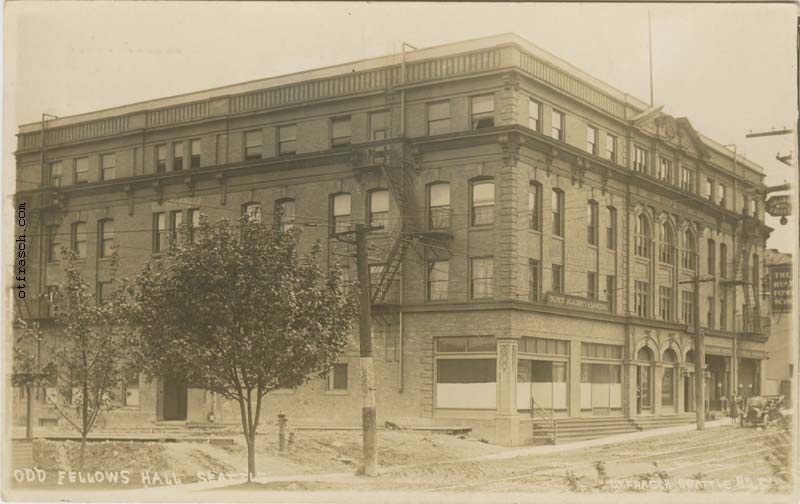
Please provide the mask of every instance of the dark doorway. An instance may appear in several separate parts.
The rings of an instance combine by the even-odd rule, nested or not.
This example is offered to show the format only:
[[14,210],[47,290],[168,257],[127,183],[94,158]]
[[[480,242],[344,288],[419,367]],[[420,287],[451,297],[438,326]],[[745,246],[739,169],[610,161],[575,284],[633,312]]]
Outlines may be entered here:
[[188,388],[185,384],[175,380],[165,379],[164,385],[163,420],[187,420],[187,396]]

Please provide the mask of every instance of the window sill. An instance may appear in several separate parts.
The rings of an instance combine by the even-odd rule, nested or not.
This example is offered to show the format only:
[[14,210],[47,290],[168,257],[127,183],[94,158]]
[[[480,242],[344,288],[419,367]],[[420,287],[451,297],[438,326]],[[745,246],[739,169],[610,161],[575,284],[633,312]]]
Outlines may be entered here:
[[494,226],[494,222],[488,224],[472,225],[469,226],[469,231],[477,231],[482,230],[493,229]]
[[350,395],[350,394],[349,390],[326,390],[324,395],[341,396],[345,396]]
[[529,232],[534,234],[535,235],[541,236],[542,235],[542,231],[538,229],[530,228],[529,227]]
[[564,237],[562,236],[553,234],[552,237],[553,239],[558,240],[563,242],[564,241]]
[[598,245],[589,243],[587,246],[589,249],[598,250]]

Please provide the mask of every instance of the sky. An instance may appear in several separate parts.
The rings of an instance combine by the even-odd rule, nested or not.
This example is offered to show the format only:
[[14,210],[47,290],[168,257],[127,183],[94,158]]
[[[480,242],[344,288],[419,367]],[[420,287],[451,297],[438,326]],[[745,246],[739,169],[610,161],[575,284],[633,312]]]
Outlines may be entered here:
[[[398,52],[403,42],[423,47],[512,31],[604,81],[645,101],[649,101],[648,42],[648,11],[652,23],[654,100],[673,116],[687,116],[698,130],[723,144],[736,144],[737,152],[764,166],[768,186],[793,180],[795,170],[775,160],[775,154],[797,153],[795,135],[746,139],[746,133],[796,126],[797,112],[796,6],[789,4],[499,4],[371,3],[141,2],[9,2],[5,4],[3,158],[5,167],[12,167],[16,126],[40,120],[42,112],[63,116]],[[788,251],[796,249],[796,220],[783,227],[772,217],[766,222],[775,228],[767,247]],[[14,192],[6,169],[4,193]]]

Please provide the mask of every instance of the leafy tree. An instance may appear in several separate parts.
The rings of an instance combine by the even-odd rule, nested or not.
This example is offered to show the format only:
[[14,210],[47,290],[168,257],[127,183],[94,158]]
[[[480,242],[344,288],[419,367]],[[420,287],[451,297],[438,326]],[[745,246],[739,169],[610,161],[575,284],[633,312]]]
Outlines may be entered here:
[[302,257],[298,251],[299,229],[265,223],[244,216],[238,224],[224,219],[211,224],[203,218],[191,241],[184,232],[179,243],[173,243],[166,257],[149,263],[135,280],[135,308],[132,319],[137,340],[134,345],[142,368],[152,376],[178,378],[194,386],[207,389],[239,404],[243,432],[248,448],[248,481],[255,475],[255,441],[265,395],[273,390],[297,387],[311,379],[322,376],[332,367],[347,346],[357,307],[357,297],[344,284],[340,270],[335,266],[326,275],[318,265],[321,250],[318,244]]
[[[32,323],[16,342],[14,350],[15,384],[24,382],[28,385],[56,387],[57,395],[45,394],[45,399],[65,422],[77,430],[81,437],[79,467],[83,465],[87,438],[101,412],[116,408],[122,371],[127,361],[124,349],[128,304],[124,289],[118,288],[99,303],[95,296],[95,289],[84,280],[76,252],[62,248],[62,256],[64,263],[64,283],[56,287],[51,305],[56,312],[53,338],[44,338],[38,325]],[[111,286],[115,286],[114,278],[118,267],[118,256],[114,251],[110,266]],[[48,354],[48,363],[44,366],[41,354]]]

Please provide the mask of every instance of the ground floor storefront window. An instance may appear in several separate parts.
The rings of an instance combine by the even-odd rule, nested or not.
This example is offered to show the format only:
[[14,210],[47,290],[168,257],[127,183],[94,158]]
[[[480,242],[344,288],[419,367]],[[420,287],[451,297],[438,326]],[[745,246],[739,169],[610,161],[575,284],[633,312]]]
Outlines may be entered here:
[[496,340],[492,337],[445,337],[436,339],[435,351],[436,381],[435,397],[436,409],[496,409],[497,399],[496,366]]
[[516,391],[516,401],[518,410],[530,411],[535,402],[534,407],[559,412],[565,412],[568,408],[568,367],[569,341],[544,338],[522,337],[519,343],[519,355]]
[[597,343],[583,342],[581,346],[581,372],[580,403],[581,411],[585,413],[590,412],[594,415],[607,415],[613,412],[621,411],[622,405],[622,346]]

